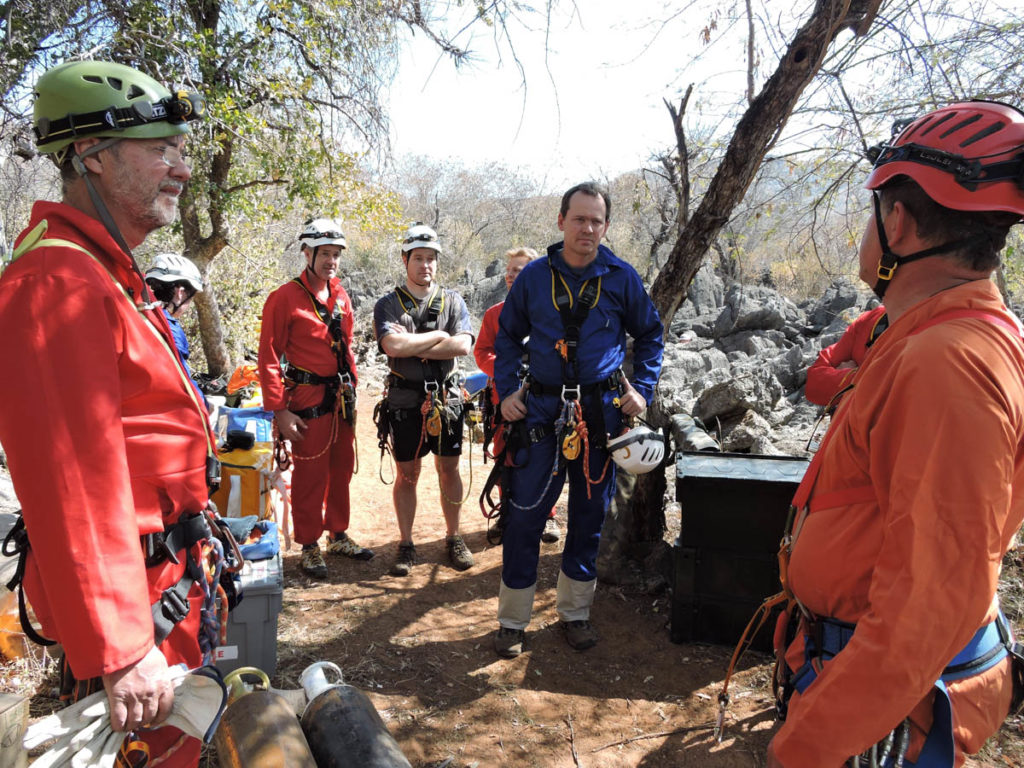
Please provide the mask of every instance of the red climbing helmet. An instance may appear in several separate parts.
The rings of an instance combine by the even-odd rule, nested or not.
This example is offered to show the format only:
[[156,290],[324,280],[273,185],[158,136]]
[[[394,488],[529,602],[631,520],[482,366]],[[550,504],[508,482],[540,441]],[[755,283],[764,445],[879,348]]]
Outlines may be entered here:
[[916,181],[933,200],[950,209],[966,211],[1005,211],[1024,216],[1024,113],[1010,105],[987,101],[969,101],[945,106],[909,122],[892,142],[878,147],[873,169],[865,185],[866,189],[876,190],[895,177],[905,175]]

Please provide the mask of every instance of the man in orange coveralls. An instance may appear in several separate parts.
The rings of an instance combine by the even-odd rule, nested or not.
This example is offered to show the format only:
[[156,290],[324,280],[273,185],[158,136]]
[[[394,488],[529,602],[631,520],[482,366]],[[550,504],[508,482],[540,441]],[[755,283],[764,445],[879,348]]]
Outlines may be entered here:
[[[491,383],[489,393],[496,418],[500,412],[500,403],[496,388],[493,384],[495,354],[494,345],[498,330],[498,320],[505,301],[502,301],[488,308],[484,313],[478,338],[473,350],[475,360],[481,371],[487,374]],[[517,276],[528,263],[539,256],[533,248],[521,247],[508,250],[505,255],[507,260],[505,276],[506,287],[509,291]],[[556,509],[552,508],[546,521],[541,537],[542,541],[549,543],[557,542],[562,535],[556,519]],[[498,457],[504,446],[504,433],[499,430],[494,433],[493,455]]]
[[848,386],[871,346],[888,326],[888,320],[884,306],[880,305],[863,313],[850,324],[838,341],[821,350],[816,360],[808,369],[805,391],[806,398],[812,403],[823,406],[832,406],[834,397]]
[[[167,665],[183,662],[192,669],[204,661],[199,639],[203,589],[200,582],[182,579],[205,539],[201,513],[208,501],[207,477],[216,475],[216,460],[206,411],[185,375],[159,304],[154,302],[131,252],[152,231],[172,222],[190,171],[183,153],[186,121],[201,116],[205,108],[198,94],[171,91],[139,71],[119,64],[84,60],[58,66],[43,74],[35,88],[34,125],[39,152],[50,155],[61,171],[63,202],[35,202],[28,228],[17,237],[13,261],[0,278],[0,354],[6,373],[0,377],[0,432],[28,537],[23,586],[45,635],[61,643],[65,654],[63,690],[106,689],[114,731],[131,731],[163,722],[174,700]],[[169,726],[140,732],[152,758],[169,754],[164,766],[197,766],[201,743]],[[176,611],[179,622],[163,623]]]
[[905,765],[949,768],[976,752],[1007,716],[1013,691],[1012,640],[995,598],[1001,562],[1024,518],[1024,356],[1019,323],[1004,305],[991,277],[1010,227],[1024,217],[1024,113],[994,102],[966,102],[945,107],[912,121],[890,144],[881,147],[867,184],[875,204],[860,246],[860,274],[883,299],[891,324],[865,357],[796,496],[788,579],[801,619],[799,632],[786,651],[781,705],[789,714],[769,746],[768,765],[789,768],[837,768],[842,765],[868,765],[862,754],[873,751],[878,765],[890,766],[907,745]]
[[[326,529],[328,533],[327,552],[362,560],[372,559],[373,551],[358,544],[347,533],[350,516],[349,486],[354,466],[354,434],[357,375],[351,345],[353,322],[352,303],[336,275],[346,240],[340,224],[330,218],[314,218],[307,221],[299,239],[306,266],[301,275],[270,293],[263,310],[258,364],[265,408],[272,411],[281,437],[291,442],[294,461],[291,496],[296,541],[302,545],[301,568],[314,578],[326,578],[327,569],[317,541]],[[281,357],[288,361],[282,370]]]

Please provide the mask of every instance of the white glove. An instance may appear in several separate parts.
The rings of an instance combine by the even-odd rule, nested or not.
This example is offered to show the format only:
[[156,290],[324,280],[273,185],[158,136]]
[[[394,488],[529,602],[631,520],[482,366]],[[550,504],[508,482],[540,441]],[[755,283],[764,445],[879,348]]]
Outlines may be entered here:
[[[33,762],[33,768],[111,768],[126,734],[113,731],[110,722],[108,697],[105,690],[93,694],[29,727],[23,740],[24,749],[29,750],[56,739],[52,747]],[[207,742],[213,736],[226,703],[227,694],[219,670],[208,665],[188,674],[181,666],[170,669],[175,696],[171,714],[159,727],[167,725],[176,727],[191,736]]]
[[[118,732],[116,745],[109,756],[104,748],[107,736],[112,733],[106,690],[89,695],[70,706],[28,727],[23,742],[24,749],[30,750],[56,738],[54,745],[32,764],[40,768],[55,768],[62,766],[92,765],[98,768],[111,768],[124,735]],[[75,761],[76,755],[83,752],[81,760]]]
[[174,701],[170,715],[160,726],[168,725],[173,726],[194,737],[208,743],[216,730],[227,702],[227,690],[219,670],[211,664],[194,670],[174,681]]

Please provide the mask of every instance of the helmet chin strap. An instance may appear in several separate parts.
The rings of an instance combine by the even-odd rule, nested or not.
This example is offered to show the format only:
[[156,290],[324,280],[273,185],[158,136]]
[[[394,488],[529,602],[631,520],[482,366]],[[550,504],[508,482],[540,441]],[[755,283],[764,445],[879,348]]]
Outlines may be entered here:
[[139,277],[142,287],[143,308],[153,308],[161,305],[155,301],[143,274],[134,257],[132,250],[127,244],[120,230],[114,221],[103,199],[99,194],[91,180],[89,172],[82,160],[112,146],[122,140],[118,138],[107,138],[90,147],[80,154],[73,154],[71,160],[72,166],[84,181],[91,200],[104,226],[113,239],[122,249],[128,257],[133,269]]
[[916,252],[906,256],[897,255],[891,249],[885,232],[881,213],[880,196],[877,191],[872,191],[872,200],[874,208],[874,216],[880,247],[882,253],[877,270],[877,279],[872,289],[876,296],[881,300],[890,284],[898,266],[925,258],[957,250],[971,243],[969,239],[956,240]]

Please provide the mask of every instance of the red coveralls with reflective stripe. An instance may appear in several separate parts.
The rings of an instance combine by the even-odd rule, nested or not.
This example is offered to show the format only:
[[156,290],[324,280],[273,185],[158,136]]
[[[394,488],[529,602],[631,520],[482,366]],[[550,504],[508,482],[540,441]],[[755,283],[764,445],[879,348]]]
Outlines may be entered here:
[[[144,317],[120,291],[111,276],[140,299],[143,284],[101,223],[64,204],[37,202],[29,226],[16,242],[45,219],[45,238],[78,242],[103,264],[70,247],[39,247],[15,260],[0,277],[0,351],[5,373],[0,378],[0,436],[23,513],[31,547],[23,585],[45,635],[61,642],[74,675],[81,681],[116,671],[140,660],[154,644],[151,604],[183,575],[185,565],[168,562],[147,571],[139,536],[160,531],[186,513],[197,513],[206,505],[207,416],[183,375],[161,310],[144,312],[163,337],[162,343]],[[198,642],[202,588],[196,583],[189,594],[190,611],[159,647],[169,663],[185,662],[191,668],[202,663]],[[162,728],[145,735],[154,758],[180,738],[178,729]],[[199,741],[189,738],[164,766],[193,766],[198,763]]]
[[[339,370],[328,327],[318,315],[309,295],[300,285],[290,281],[269,294],[263,310],[258,365],[265,409],[275,411],[287,408],[294,411],[316,406],[324,400],[325,385],[299,385],[292,388],[285,388],[280,361],[283,354],[290,364],[323,377],[335,376]],[[303,441],[292,446],[293,460],[291,498],[295,540],[300,544],[316,543],[324,531],[339,533],[348,530],[350,517],[349,487],[354,465],[354,432],[346,421],[329,414],[305,421],[307,428]],[[336,303],[342,312],[342,330],[347,341],[346,354],[354,386],[356,382],[356,366],[351,350],[353,315],[351,302],[339,279],[329,281],[329,298],[325,306],[332,310]],[[304,271],[299,280],[315,295]]]
[[[1010,318],[992,281],[980,280],[941,292],[914,306],[892,324],[871,348],[836,416],[825,448],[806,519],[797,533],[788,574],[793,593],[814,614],[858,624],[851,640],[802,695],[793,694],[787,719],[773,740],[775,754],[786,768],[837,768],[853,755],[861,753],[910,715],[915,726],[909,758],[914,761],[932,721],[933,686],[945,667],[981,627],[993,619],[1001,562],[1024,519],[1024,352],[1015,333],[985,319],[963,318],[944,321],[915,333],[925,322],[951,310],[982,310]],[[1012,691],[1009,658],[985,672],[948,684],[953,711],[957,766],[980,747],[1006,717]],[[815,497],[870,486],[873,499],[815,507]],[[788,648],[785,659],[793,670],[803,663],[802,636]]]

